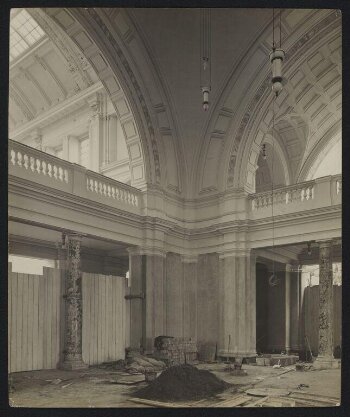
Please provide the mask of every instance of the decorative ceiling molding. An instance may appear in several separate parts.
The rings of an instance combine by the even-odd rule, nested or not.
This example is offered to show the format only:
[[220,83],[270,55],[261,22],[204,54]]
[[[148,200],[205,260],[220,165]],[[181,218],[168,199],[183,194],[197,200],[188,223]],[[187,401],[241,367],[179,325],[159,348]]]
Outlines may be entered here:
[[132,70],[127,59],[103,20],[95,10],[88,7],[87,12],[93,20],[97,23],[109,42],[110,47],[115,50],[120,61],[129,77],[128,82],[132,84],[136,93],[139,103],[141,106],[146,123],[150,139],[151,148],[153,156],[155,177],[157,183],[160,183],[161,177],[160,160],[159,153],[155,136],[155,131],[147,105],[146,101],[139,83]]
[[[41,95],[48,106],[51,106],[52,103],[50,99],[46,93],[44,89],[36,79],[26,70],[21,67],[19,67],[19,71],[22,76],[26,78],[29,82],[33,84],[38,91],[40,95]],[[10,84],[12,81],[11,79]]]
[[[251,100],[241,120],[239,127],[232,143],[232,148],[229,159],[227,175],[227,187],[241,187],[246,185],[246,158],[249,158],[249,151],[245,159],[242,156],[242,152],[247,152],[246,145],[252,143],[253,135],[251,135],[254,122],[259,119],[258,114],[268,101],[271,94],[270,84],[270,75],[268,74]],[[288,63],[295,66],[300,59],[299,57],[308,56],[308,53],[318,42],[322,41],[335,30],[339,30],[341,21],[335,13],[331,12],[308,31],[289,48],[286,52],[285,67]],[[241,162],[236,163],[237,159]]]
[[9,86],[9,94],[10,98],[14,100],[14,101],[20,109],[27,119],[27,121],[33,120],[35,118],[36,112],[32,105],[31,104],[26,98],[16,85],[12,82]]
[[34,8],[28,8],[27,11],[39,24],[48,36],[58,51],[68,63],[69,69],[77,84],[75,92],[82,90],[91,86],[93,82],[86,70],[87,66],[85,57],[73,46],[71,41],[67,35],[61,30],[49,16],[40,9]]
[[66,99],[68,95],[68,93],[64,86],[58,78],[55,73],[49,65],[48,63],[47,63],[40,57],[36,54],[34,54],[34,58],[37,63],[48,73],[54,82],[58,87],[62,94],[62,99]]

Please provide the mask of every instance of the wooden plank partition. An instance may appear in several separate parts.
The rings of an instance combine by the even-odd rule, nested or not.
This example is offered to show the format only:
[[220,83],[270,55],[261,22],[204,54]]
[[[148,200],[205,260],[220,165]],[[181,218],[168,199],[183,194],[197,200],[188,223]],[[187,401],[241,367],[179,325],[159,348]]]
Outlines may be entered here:
[[[311,349],[314,355],[317,355],[318,351],[319,337],[319,285],[305,288],[304,297],[304,305],[302,311],[302,321],[305,335],[307,336]],[[333,346],[341,345],[341,335],[342,319],[341,315],[342,311],[342,286],[333,285]]]
[[10,265],[9,270],[8,290],[9,298],[8,310],[9,348],[9,357],[8,366],[9,372],[14,372],[41,369],[49,369],[56,368],[60,359],[60,350],[59,346],[61,314],[60,293],[63,282],[63,276],[59,270],[44,268],[44,275],[32,275],[12,272]]
[[83,358],[84,362],[90,365],[125,358],[125,349],[129,344],[129,319],[128,310],[130,301],[126,301],[124,297],[127,291],[126,283],[126,279],[122,277],[108,276],[98,274],[84,273],[82,282],[83,306]]
[[[64,279],[64,270],[45,268],[42,275],[25,274],[12,272],[10,263],[8,277],[8,372],[14,372],[57,368],[62,358],[64,346]],[[125,349],[129,344],[129,301],[124,300],[124,296],[128,290],[125,277],[107,276],[97,274],[83,273],[82,281],[83,313],[83,360],[88,364],[96,364],[111,360],[125,359]]]

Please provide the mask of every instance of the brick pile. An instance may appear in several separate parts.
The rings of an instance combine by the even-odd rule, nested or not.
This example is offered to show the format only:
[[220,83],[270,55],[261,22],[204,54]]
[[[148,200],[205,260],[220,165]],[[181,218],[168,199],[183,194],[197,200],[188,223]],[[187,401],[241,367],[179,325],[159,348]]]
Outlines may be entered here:
[[190,364],[196,362],[198,353],[197,346],[195,341],[191,339],[181,338],[177,338],[165,336],[160,336],[155,339],[155,357],[161,360],[166,361],[169,365]]

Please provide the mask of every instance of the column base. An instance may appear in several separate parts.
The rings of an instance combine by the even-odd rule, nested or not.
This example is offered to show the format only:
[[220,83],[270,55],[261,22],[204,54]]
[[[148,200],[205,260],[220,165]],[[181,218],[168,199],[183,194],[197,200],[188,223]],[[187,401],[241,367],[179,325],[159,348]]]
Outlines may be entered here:
[[323,369],[339,369],[341,366],[341,360],[339,359],[335,359],[332,357],[320,356],[319,355],[313,363],[313,367],[318,370]]
[[252,350],[253,351],[237,351],[221,349],[219,351],[217,356],[224,359],[227,358],[255,358],[257,355],[256,351]]
[[77,359],[75,360],[66,360],[60,364],[60,369],[65,370],[76,370],[85,369],[89,368],[89,365],[83,362],[82,359]]

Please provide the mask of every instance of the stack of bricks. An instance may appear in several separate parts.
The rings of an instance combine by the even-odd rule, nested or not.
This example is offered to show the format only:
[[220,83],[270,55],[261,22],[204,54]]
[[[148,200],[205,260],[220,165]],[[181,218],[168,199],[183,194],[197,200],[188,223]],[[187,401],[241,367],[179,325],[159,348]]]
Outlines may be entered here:
[[196,342],[190,339],[169,337],[161,336],[155,339],[155,345],[156,349],[155,352],[155,356],[159,359],[164,360],[170,365],[182,364],[187,363],[192,363],[197,361],[197,347]]

